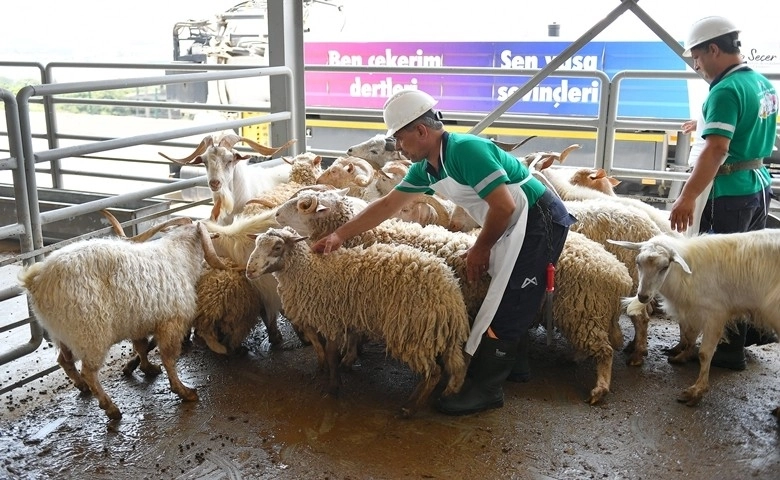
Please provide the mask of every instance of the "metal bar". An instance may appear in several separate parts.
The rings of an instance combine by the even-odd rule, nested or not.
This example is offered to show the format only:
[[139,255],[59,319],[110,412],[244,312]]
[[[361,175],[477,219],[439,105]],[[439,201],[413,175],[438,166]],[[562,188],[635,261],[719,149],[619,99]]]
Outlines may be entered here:
[[545,78],[555,71],[585,45],[593,39],[615,20],[627,10],[631,4],[634,4],[636,0],[621,0],[621,4],[569,46],[566,48],[527,82],[500,104],[495,110],[490,113],[481,121],[468,132],[476,134],[481,132],[498,118],[528,93]]
[[140,144],[172,139],[180,137],[208,133],[216,131],[242,127],[249,125],[258,124],[290,119],[292,115],[288,112],[277,113],[243,119],[166,131],[164,132],[125,137],[88,144],[59,148],[34,154],[36,163],[116,149],[133,146]]

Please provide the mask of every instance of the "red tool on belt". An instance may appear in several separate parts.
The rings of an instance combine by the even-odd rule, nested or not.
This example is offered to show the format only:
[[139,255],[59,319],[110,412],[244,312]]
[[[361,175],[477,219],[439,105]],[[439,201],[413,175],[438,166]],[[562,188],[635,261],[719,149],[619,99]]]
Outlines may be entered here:
[[545,299],[544,311],[545,323],[547,334],[547,346],[551,345],[552,341],[553,323],[553,295],[555,287],[555,267],[551,262],[547,267]]

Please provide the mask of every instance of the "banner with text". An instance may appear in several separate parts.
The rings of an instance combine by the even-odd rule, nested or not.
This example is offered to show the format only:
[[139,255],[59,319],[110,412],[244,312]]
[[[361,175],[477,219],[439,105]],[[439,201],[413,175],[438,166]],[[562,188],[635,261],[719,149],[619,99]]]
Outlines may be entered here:
[[[529,80],[531,76],[510,75],[410,74],[322,72],[306,72],[306,106],[381,109],[386,99],[395,92],[404,88],[416,88],[427,92],[439,100],[437,107],[445,113],[449,111],[484,113],[491,111]],[[476,67],[518,69],[542,69],[570,44],[568,42],[377,42],[357,43],[305,42],[305,65],[319,65],[413,67]],[[510,113],[597,116],[599,98],[603,87],[598,79],[566,76],[565,70],[602,71],[610,77],[622,70],[684,70],[687,65],[662,42],[591,42],[566,61],[556,74],[543,80],[510,109]],[[681,80],[632,79],[622,81],[618,109],[620,116],[663,118],[687,118],[689,114],[687,81]]]

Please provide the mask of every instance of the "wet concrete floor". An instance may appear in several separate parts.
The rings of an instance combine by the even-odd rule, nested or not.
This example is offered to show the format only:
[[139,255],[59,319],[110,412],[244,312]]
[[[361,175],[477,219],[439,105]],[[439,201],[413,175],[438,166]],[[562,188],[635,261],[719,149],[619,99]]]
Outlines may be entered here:
[[[184,384],[198,388],[199,402],[183,403],[170,391],[166,374],[151,379],[138,372],[130,377],[122,376],[121,367],[130,357],[130,345],[116,345],[102,372],[103,385],[125,415],[120,421],[110,422],[92,397],[79,394],[61,370],[0,397],[0,478],[179,479],[536,479],[624,478],[637,479],[780,479],[780,427],[770,410],[780,404],[780,344],[749,348],[749,365],[744,373],[712,369],[711,389],[697,408],[676,402],[676,395],[695,380],[699,365],[672,366],[661,351],[676,342],[678,327],[667,320],[656,318],[650,326],[650,353],[643,367],[627,367],[622,351],[615,355],[611,392],[600,405],[590,406],[584,401],[596,378],[591,360],[573,361],[571,348],[557,333],[548,347],[543,329],[534,332],[531,348],[532,380],[524,384],[505,384],[505,407],[465,417],[447,417],[428,407],[409,420],[396,415],[416,380],[407,368],[387,358],[379,345],[369,345],[356,368],[345,376],[340,397],[323,396],[324,379],[315,377],[316,363],[312,347],[302,347],[288,328],[284,330],[287,346],[270,350],[261,326],[247,339],[248,354],[232,358],[221,357],[196,344],[185,350],[177,365]],[[53,347],[39,348],[40,364],[51,365],[56,358]],[[15,375],[13,362],[2,367],[3,383]],[[621,322],[627,339],[634,334],[626,319]]]

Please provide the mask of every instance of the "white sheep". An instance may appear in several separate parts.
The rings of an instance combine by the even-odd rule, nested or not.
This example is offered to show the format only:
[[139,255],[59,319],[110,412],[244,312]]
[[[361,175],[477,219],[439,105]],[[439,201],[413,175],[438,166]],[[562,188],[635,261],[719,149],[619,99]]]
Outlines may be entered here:
[[376,183],[376,188],[381,195],[385,195],[392,191],[396,185],[398,185],[407,173],[409,168],[412,164],[412,162],[404,159],[405,160],[395,160],[385,163],[380,170],[381,174],[377,176]]
[[[564,203],[568,211],[579,220],[570,227],[571,231],[578,232],[599,243],[625,265],[632,280],[632,293],[636,291],[638,283],[638,275],[636,263],[636,252],[613,245],[608,240],[612,238],[618,238],[629,241],[644,241],[662,233],[655,222],[643,210],[602,198],[578,201],[565,201]],[[647,354],[649,310],[640,314],[635,312],[629,316],[634,326],[634,337],[626,346],[625,351],[630,353],[626,363],[633,366],[642,365]]]
[[[712,356],[727,326],[736,318],[744,316],[756,327],[780,332],[780,264],[780,233],[775,228],[750,232],[710,235],[686,238],[660,235],[644,242],[613,241],[618,245],[638,251],[637,262],[640,277],[637,295],[628,305],[628,310],[641,308],[656,295],[660,295],[667,313],[679,322],[683,337],[684,350],[670,361],[683,363],[694,356],[697,337],[701,333],[702,339],[698,354],[700,370],[697,380],[692,386],[684,390],[678,400],[692,406],[697,404],[709,388],[709,372]],[[780,417],[780,405],[772,412]]]
[[448,378],[445,395],[456,393],[461,388],[466,372],[465,356],[462,349],[469,332],[469,323],[457,278],[440,258],[408,246],[379,244],[363,248],[345,249],[326,255],[314,254],[300,236],[290,227],[272,229],[256,237],[256,247],[248,261],[246,274],[249,279],[272,272],[279,282],[279,290],[285,309],[297,323],[310,327],[327,339],[331,392],[337,388],[338,350],[348,336],[360,335],[374,341],[383,342],[389,355],[405,364],[422,377],[415,390],[402,407],[402,415],[409,416],[425,403],[441,378],[442,367]]
[[317,179],[317,184],[324,185],[329,185],[339,188],[349,188],[349,195],[363,199],[367,201],[371,201],[382,196],[377,189],[376,183],[378,176],[377,169],[372,166],[369,162],[361,158],[360,157],[338,157],[328,168],[327,167]]
[[[621,312],[621,299],[632,291],[632,282],[626,266],[605,250],[603,246],[575,232],[570,232],[559,261],[554,309],[555,323],[580,355],[595,357],[597,364],[597,382],[589,397],[590,404],[598,403],[608,391],[611,379],[612,349],[622,346],[622,334],[617,323]],[[395,220],[388,220],[374,228],[352,238],[345,243],[345,247],[383,243],[407,244],[442,257],[461,280],[462,292],[470,317],[475,317],[484,299],[490,279],[486,274],[476,282],[466,281],[464,253],[475,241],[474,236],[430,225],[425,227]],[[333,192],[308,192],[283,204],[277,211],[277,222],[289,226],[314,241],[330,233],[354,216],[353,208],[344,195]]]
[[[35,263],[18,274],[20,283],[28,292],[33,312],[59,348],[58,362],[80,391],[92,391],[110,419],[121,419],[121,412],[102,388],[97,376],[110,347],[121,340],[130,339],[141,357],[141,368],[148,373],[157,373],[146,357],[147,337],[153,334],[158,343],[162,362],[167,372],[172,390],[186,401],[197,401],[197,391],[185,386],[178,377],[175,364],[180,352],[182,339],[190,330],[196,310],[196,284],[201,275],[203,257],[215,268],[225,268],[216,257],[204,227],[199,223],[176,227],[155,241],[138,243],[119,238],[101,238],[75,242],[54,252],[42,262]],[[150,237],[158,229],[152,229],[144,233]],[[81,373],[74,363],[81,359]]]
[[521,160],[528,166],[533,166],[548,186],[557,192],[560,198],[564,200],[609,199],[616,202],[644,210],[663,233],[674,236],[683,236],[671,227],[668,214],[640,200],[606,193],[599,189],[595,189],[593,182],[585,182],[585,186],[571,183],[572,175],[571,169],[559,168],[549,168],[556,159],[562,163],[570,152],[581,147],[576,144],[568,147],[561,152],[540,152],[526,156]]
[[233,149],[236,143],[243,142],[249,145],[254,150],[266,156],[271,156],[289,147],[295,141],[293,140],[278,148],[272,148],[261,145],[247,138],[232,134],[207,135],[191,154],[184,158],[176,159],[160,152],[159,154],[170,161],[181,164],[203,164],[206,168],[209,188],[211,189],[214,203],[211,218],[224,224],[231,223],[233,216],[242,210],[247,201],[272,188],[276,185],[289,181],[291,167],[287,162],[271,167],[264,167],[257,165],[248,165],[246,161],[250,158]]
[[359,144],[350,147],[346,152],[348,156],[359,157],[369,162],[377,169],[381,169],[389,162],[401,160],[407,160],[397,148],[395,138],[381,133]]

